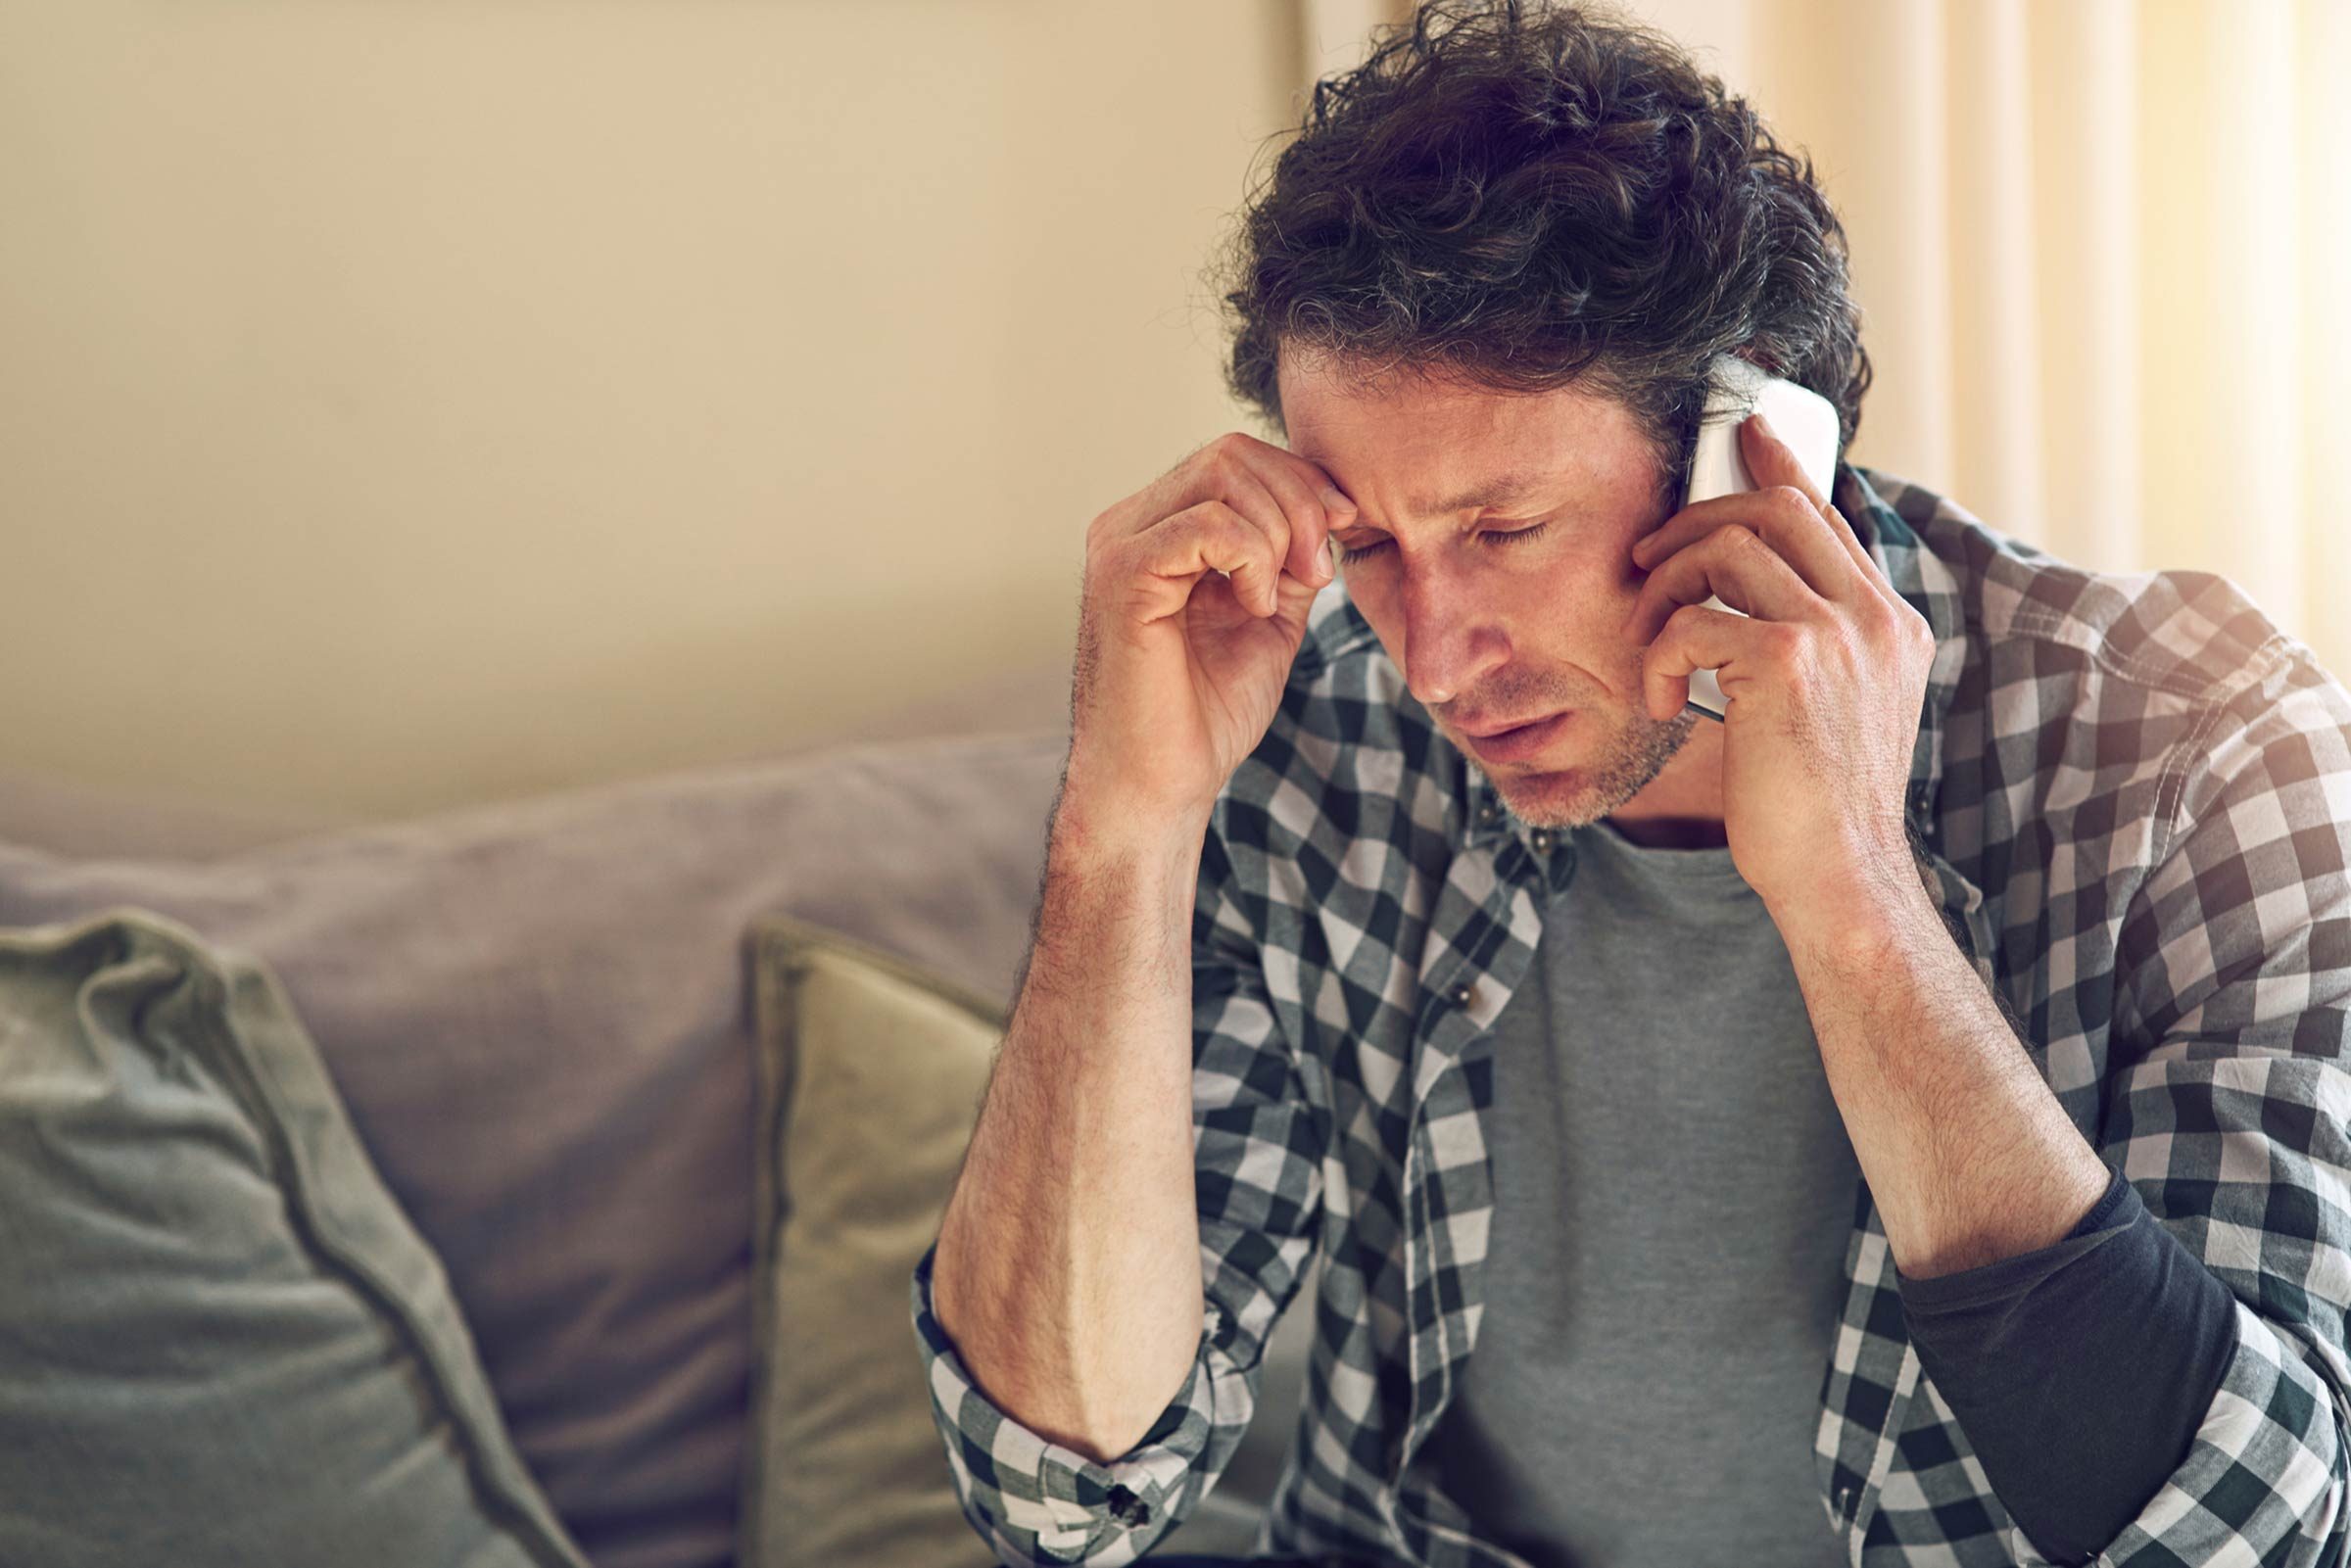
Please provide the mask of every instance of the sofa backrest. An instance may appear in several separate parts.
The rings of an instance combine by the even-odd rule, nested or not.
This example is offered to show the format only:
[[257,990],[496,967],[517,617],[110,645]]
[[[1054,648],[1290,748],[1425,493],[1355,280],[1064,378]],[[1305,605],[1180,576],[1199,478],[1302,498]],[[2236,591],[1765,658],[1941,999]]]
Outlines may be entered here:
[[[315,1040],[385,1180],[443,1260],[523,1456],[588,1554],[627,1541],[635,1563],[717,1562],[731,1552],[752,1346],[749,1268],[752,1083],[745,929],[756,915],[781,911],[837,929],[1006,1001],[1028,943],[1067,732],[1052,729],[861,745],[682,772],[398,823],[337,828],[207,859],[60,854],[9,841],[0,818],[0,926],[43,924],[121,904],[153,910],[271,964]],[[1226,1511],[1269,1497],[1294,1422],[1310,1309],[1298,1309],[1277,1333],[1257,1425],[1219,1493]],[[648,1519],[670,1534],[647,1552]]]

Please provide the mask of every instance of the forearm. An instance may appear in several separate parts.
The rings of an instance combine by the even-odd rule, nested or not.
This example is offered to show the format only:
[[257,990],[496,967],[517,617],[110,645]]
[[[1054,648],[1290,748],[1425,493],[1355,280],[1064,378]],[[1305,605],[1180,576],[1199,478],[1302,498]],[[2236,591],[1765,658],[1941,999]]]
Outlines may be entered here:
[[2105,1192],[2110,1173],[2039,1075],[1999,1005],[1943,926],[1925,890],[1903,872],[1887,871],[1816,882],[1810,903],[1774,909],[1820,1046],[1825,1071],[1898,1267],[1909,1278],[1932,1278],[2050,1245],[2067,1235]]
[[1066,799],[1056,814],[1034,943],[963,1167],[942,1218],[933,1283],[937,1319],[986,1396],[1027,1427],[1100,1460],[1128,1450],[1180,1388],[1198,1352],[1203,1310],[1191,1114],[1190,928],[1204,824],[1130,832]]

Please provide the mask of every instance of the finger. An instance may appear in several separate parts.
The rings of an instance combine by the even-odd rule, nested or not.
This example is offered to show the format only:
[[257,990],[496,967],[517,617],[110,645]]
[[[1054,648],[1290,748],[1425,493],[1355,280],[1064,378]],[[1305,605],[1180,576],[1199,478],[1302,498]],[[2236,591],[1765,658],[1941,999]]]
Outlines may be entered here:
[[1246,519],[1264,542],[1257,573],[1265,582],[1248,601],[1255,608],[1264,608],[1272,601],[1288,561],[1294,554],[1295,535],[1301,531],[1252,467],[1244,463],[1223,476],[1219,498]]
[[1793,450],[1759,412],[1741,424],[1743,454],[1758,486],[1784,485],[1799,491],[1814,510],[1828,522],[1830,535],[1843,546],[1848,559],[1881,594],[1894,592],[1847,520],[1808,474]]
[[1288,574],[1314,586],[1329,580],[1320,570],[1324,542],[1331,530],[1351,522],[1358,512],[1354,504],[1319,466],[1276,447],[1247,452],[1252,469],[1265,482],[1293,520],[1291,546],[1286,565]]
[[1834,533],[1845,546],[1859,573],[1881,596],[1892,602],[1906,603],[1886,574],[1859,540],[1857,534],[1839,508],[1832,504],[1826,510]]
[[1762,539],[1818,595],[1841,600],[1853,594],[1853,560],[1833,539],[1833,526],[1793,487],[1777,487],[1714,497],[1689,504],[1630,551],[1635,565],[1654,572],[1673,555],[1724,528],[1739,525]]
[[1728,524],[1665,559],[1644,583],[1623,627],[1623,636],[1636,646],[1649,644],[1675,610],[1684,605],[1702,605],[1712,595],[1752,617],[1778,621],[1809,620],[1826,609],[1826,602],[1762,537],[1738,524]]
[[1740,423],[1741,451],[1757,489],[1786,485],[1799,491],[1816,511],[1826,510],[1830,499],[1820,491],[1795,452],[1762,413],[1754,412]]
[[1200,578],[1209,570],[1224,572],[1235,600],[1249,613],[1263,615],[1278,602],[1271,583],[1272,559],[1261,528],[1223,500],[1212,497],[1168,517],[1136,536],[1128,565],[1119,568],[1131,574],[1140,594],[1137,621],[1145,623],[1184,610]]
[[1736,697],[1736,688],[1747,680],[1741,662],[1757,650],[1758,638],[1768,635],[1758,620],[1703,604],[1682,607],[1643,656],[1642,685],[1644,707],[1652,718],[1663,720],[1681,712],[1689,700],[1689,676],[1698,669],[1715,670],[1726,700]]
[[[1353,506],[1318,466],[1271,444],[1237,431],[1227,433],[1203,451],[1196,490],[1182,499],[1187,502],[1213,496],[1227,499],[1255,521],[1269,526],[1269,537],[1278,548],[1276,578],[1285,574],[1313,588],[1329,580],[1319,571],[1323,544],[1333,523],[1333,507],[1352,517]],[[1270,504],[1277,525],[1267,515]]]

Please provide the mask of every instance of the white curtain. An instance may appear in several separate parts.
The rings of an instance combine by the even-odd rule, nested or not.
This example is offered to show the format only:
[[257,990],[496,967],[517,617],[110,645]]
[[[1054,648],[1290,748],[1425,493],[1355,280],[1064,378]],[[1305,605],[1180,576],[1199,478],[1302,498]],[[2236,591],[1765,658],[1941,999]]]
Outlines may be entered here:
[[[2351,401],[2328,393],[2351,374],[2351,0],[1629,0],[1618,12],[1667,32],[1760,112],[1784,144],[1807,152],[1846,227],[1875,379],[1849,457],[1940,489],[1992,526],[2085,566],[2119,571],[2191,567],[2227,575],[2342,680],[2351,672]],[[1308,78],[1357,60],[1371,27],[1410,17],[1410,0],[1301,0],[1292,13]]]

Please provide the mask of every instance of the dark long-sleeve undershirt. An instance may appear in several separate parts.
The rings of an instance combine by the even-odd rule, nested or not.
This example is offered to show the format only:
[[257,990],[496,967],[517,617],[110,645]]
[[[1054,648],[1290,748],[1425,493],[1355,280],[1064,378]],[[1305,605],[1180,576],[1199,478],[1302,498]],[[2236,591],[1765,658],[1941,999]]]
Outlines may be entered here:
[[2086,1562],[2114,1540],[2184,1458],[2235,1350],[2236,1332],[2233,1295],[2157,1219],[2118,1171],[2100,1201],[2064,1240],[2042,1249],[1951,1274],[1917,1280],[1895,1272],[1909,1332],[1924,1368],[1955,1414],[1997,1497],[2036,1548],[2054,1563]]

